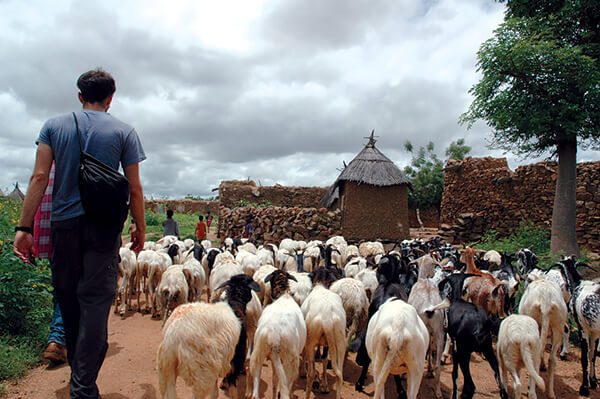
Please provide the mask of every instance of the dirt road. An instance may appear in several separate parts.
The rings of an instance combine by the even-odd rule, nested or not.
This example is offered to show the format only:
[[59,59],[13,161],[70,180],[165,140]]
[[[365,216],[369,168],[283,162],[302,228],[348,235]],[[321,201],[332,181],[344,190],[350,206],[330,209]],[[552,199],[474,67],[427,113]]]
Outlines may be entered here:
[[[109,351],[99,376],[98,383],[104,399],[159,399],[156,368],[156,351],[161,338],[161,323],[147,315],[131,312],[124,318],[111,314],[109,322]],[[47,399],[51,398],[68,399],[69,368],[65,365],[54,369],[44,365],[33,369],[26,377],[15,383],[7,385],[7,398]],[[581,375],[578,353],[572,347],[568,362],[559,361],[555,389],[558,398],[577,398]],[[475,354],[471,366],[472,372],[477,388],[475,398],[499,398],[498,390],[487,362]],[[342,398],[361,398],[372,397],[374,389],[371,376],[367,379],[366,394],[354,392],[354,384],[359,374],[359,370],[353,360],[355,355],[351,354],[344,366],[344,378]],[[261,387],[261,397],[271,398],[271,373],[270,365],[263,368]],[[444,398],[449,398],[451,393],[451,365],[445,365],[442,374],[442,389]],[[419,398],[433,398],[433,379],[423,378]],[[180,378],[177,389],[180,398],[191,398],[191,391]],[[304,397],[305,379],[299,379],[295,386],[294,393],[298,399]],[[386,397],[395,398],[395,390],[392,378],[387,383]],[[317,394],[316,398],[335,398],[335,391],[325,395]],[[239,398],[243,398],[244,382],[240,381]],[[527,391],[527,382],[522,380],[524,395]],[[333,380],[333,375],[330,370],[330,385]],[[227,397],[222,392],[218,398]],[[462,375],[459,379],[462,388]],[[541,392],[540,397],[546,397]]]

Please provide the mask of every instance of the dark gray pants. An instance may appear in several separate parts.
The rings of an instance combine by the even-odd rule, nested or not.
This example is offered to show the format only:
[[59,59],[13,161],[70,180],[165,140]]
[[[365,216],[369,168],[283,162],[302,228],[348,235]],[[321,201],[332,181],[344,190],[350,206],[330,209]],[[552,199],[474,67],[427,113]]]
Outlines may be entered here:
[[110,308],[116,292],[118,272],[118,253],[121,242],[120,232],[89,223],[84,215],[69,220],[52,222],[51,226],[52,246],[52,281],[63,317],[66,336],[68,362],[71,368],[70,395],[72,399],[96,399],[100,398],[96,382],[97,376],[108,349],[107,334],[107,324]]

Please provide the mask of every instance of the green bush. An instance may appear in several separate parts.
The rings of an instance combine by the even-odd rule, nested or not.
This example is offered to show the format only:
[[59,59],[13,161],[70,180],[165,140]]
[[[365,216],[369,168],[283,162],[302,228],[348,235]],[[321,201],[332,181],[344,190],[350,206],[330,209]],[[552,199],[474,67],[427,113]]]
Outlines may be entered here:
[[540,257],[547,257],[550,252],[550,245],[549,232],[539,228],[529,221],[522,220],[518,228],[507,237],[499,237],[499,233],[493,229],[485,233],[480,243],[474,247],[487,250],[493,249],[500,252],[513,253],[518,251],[524,248],[528,248]]
[[40,362],[42,351],[46,343],[52,310],[50,269],[47,262],[40,262],[36,265],[26,264],[21,261],[13,254],[12,241],[14,236],[13,229],[17,223],[21,209],[21,204],[6,198],[0,198],[0,381],[10,378],[16,378],[22,376],[27,369]]
[[145,213],[145,217],[146,225],[149,226],[161,226],[162,224],[163,217],[160,215],[156,213],[150,211],[146,211]]

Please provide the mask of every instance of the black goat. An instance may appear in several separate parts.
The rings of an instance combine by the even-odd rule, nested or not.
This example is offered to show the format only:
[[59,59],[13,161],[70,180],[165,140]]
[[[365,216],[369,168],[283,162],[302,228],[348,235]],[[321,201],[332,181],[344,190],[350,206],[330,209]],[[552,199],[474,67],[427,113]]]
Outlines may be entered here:
[[289,290],[289,279],[297,282],[296,278],[285,271],[277,269],[270,274],[265,277],[264,282],[271,284],[271,296],[274,301]]
[[[493,371],[500,390],[501,399],[507,399],[508,396],[500,378],[497,359],[492,346],[492,330],[496,330],[500,326],[487,318],[485,311],[473,304],[462,299],[463,284],[465,279],[472,276],[471,274],[452,274],[440,282],[438,286],[440,293],[449,301],[444,301],[446,306],[450,303],[447,313],[448,326],[447,331],[452,341],[453,371],[452,369],[453,388],[452,399],[458,399],[458,370],[459,364],[464,378],[464,382],[461,399],[471,399],[475,391],[475,387],[470,372],[470,359],[473,352],[481,353],[489,363]],[[443,308],[438,305],[438,309]]]
[[222,381],[224,386],[236,385],[237,378],[240,376],[244,368],[244,364],[246,355],[246,344],[247,338],[246,325],[246,305],[252,299],[251,290],[260,291],[260,287],[249,275],[243,274],[233,276],[227,281],[216,289],[226,288],[227,302],[241,323],[241,329],[238,343],[236,344],[235,353],[231,363],[232,369]]
[[207,253],[206,249],[200,244],[199,243],[195,243],[193,247],[188,251],[188,254],[193,252],[194,256],[194,258],[200,262],[202,262],[202,257],[203,253]]
[[[368,316],[369,321],[384,302],[391,297],[397,297],[406,302],[408,296],[407,291],[400,281],[401,262],[396,256],[390,255],[386,255],[380,260],[377,270],[377,276],[379,284],[374,294],[369,307]],[[361,373],[355,387],[356,391],[362,392],[371,360],[366,349],[366,330],[357,333],[354,346],[358,346],[356,358],[356,363],[362,367]],[[394,375],[398,395],[402,398],[406,398],[406,394],[401,384],[400,375]]]

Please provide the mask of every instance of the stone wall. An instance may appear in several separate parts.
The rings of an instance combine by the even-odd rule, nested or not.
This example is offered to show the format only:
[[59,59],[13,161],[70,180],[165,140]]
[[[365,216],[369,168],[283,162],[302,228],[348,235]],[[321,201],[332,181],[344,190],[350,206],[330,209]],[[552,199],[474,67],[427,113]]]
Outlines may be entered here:
[[[426,208],[419,210],[420,214],[420,218],[423,224],[423,227],[430,228],[438,228],[440,224],[440,215],[439,211],[435,208]],[[420,226],[418,222],[415,209],[409,209],[408,213],[409,221],[410,228],[419,228]]]
[[296,240],[304,240],[308,241],[313,239],[324,240],[332,236],[341,234],[341,210],[329,211],[325,208],[275,207],[264,207],[254,208],[250,206],[233,209],[221,207],[219,213],[219,227],[218,236],[222,240],[226,237],[239,237],[245,224],[245,216],[251,213],[254,230],[253,238],[258,242],[278,242],[284,238],[292,238]]
[[189,200],[145,200],[145,209],[153,212],[166,213],[166,209],[171,209],[176,213],[198,213],[205,214],[209,209],[213,216],[217,214],[219,207],[219,201],[205,201]]
[[231,208],[244,201],[248,204],[254,203],[259,204],[267,203],[273,206],[282,207],[298,207],[302,208],[319,207],[319,202],[325,194],[328,188],[326,187],[291,187],[278,185],[272,186],[257,186],[254,181],[224,181],[220,184],[219,191],[219,198],[221,206]]
[[[529,220],[542,229],[550,230],[556,178],[556,162],[542,162],[518,167],[514,172],[509,169],[505,158],[468,158],[463,161],[449,161],[445,169],[445,188],[442,202],[441,223],[441,231],[448,240],[460,236],[460,241],[475,239],[481,234],[470,227],[469,223],[481,230],[495,229],[502,235],[508,235],[517,228],[522,220]],[[600,162],[586,162],[577,164],[577,235],[580,246],[586,246],[592,250],[600,250],[599,234],[600,224]]]

